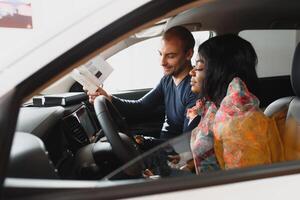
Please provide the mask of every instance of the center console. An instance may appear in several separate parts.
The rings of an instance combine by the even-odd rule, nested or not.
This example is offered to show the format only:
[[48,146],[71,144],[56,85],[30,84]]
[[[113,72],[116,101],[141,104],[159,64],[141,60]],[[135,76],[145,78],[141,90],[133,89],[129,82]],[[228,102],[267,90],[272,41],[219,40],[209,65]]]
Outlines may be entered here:
[[82,105],[63,118],[64,130],[64,131],[69,142],[71,147],[70,147],[74,152],[79,148],[89,144],[95,142],[99,139],[100,135],[100,128],[98,124],[95,120],[95,117],[88,107],[84,104],[80,104]]

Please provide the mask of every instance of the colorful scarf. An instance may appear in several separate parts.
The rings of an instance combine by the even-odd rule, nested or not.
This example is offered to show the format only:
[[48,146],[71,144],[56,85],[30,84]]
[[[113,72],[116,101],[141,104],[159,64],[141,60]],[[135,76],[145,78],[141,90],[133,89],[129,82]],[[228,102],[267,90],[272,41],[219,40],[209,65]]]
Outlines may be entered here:
[[275,123],[261,112],[259,108],[259,101],[254,95],[250,93],[245,84],[240,78],[234,78],[228,86],[227,93],[221,103],[219,108],[212,102],[202,99],[198,100],[195,106],[189,110],[187,114],[190,120],[200,114],[201,120],[198,126],[192,131],[191,140],[191,148],[197,174],[207,171],[215,170],[219,168],[226,169],[250,166],[260,164],[268,164],[274,162],[283,160],[282,152],[282,143]]

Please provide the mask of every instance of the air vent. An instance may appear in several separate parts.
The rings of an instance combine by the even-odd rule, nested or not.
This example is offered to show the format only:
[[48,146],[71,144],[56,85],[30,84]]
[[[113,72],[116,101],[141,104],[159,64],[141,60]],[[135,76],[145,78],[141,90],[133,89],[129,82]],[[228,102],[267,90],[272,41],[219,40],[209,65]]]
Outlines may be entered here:
[[71,134],[71,137],[75,139],[75,140],[81,144],[88,144],[89,142],[88,138],[81,125],[77,118],[74,116],[69,116],[66,120],[68,126]]

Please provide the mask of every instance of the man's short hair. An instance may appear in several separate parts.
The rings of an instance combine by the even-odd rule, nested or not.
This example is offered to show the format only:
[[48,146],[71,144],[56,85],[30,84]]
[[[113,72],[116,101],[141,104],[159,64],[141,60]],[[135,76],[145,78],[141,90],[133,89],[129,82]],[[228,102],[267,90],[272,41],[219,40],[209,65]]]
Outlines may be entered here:
[[176,37],[182,41],[184,45],[184,50],[186,53],[189,49],[193,49],[195,44],[195,41],[193,36],[189,30],[182,26],[175,26],[171,28],[164,32],[162,39],[167,39],[167,38],[172,36]]

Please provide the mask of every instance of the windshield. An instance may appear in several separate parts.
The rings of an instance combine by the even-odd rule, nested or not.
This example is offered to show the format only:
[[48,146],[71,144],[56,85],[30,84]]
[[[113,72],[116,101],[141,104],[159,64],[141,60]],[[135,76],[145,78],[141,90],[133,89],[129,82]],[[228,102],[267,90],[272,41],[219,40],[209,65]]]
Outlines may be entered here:
[[76,2],[69,0],[61,1],[55,0],[44,2],[46,1],[26,0],[0,0],[0,44],[1,42],[0,50],[2,54],[0,62],[0,69],[1,71],[13,64],[14,61],[37,48],[48,40],[79,22],[95,12],[95,11],[113,1],[109,0],[95,1],[76,1]]
[[[115,10],[116,6],[120,6],[119,0],[106,0],[100,1],[96,0],[84,1],[73,1],[69,0],[61,1],[56,0],[50,1],[28,0],[1,0],[0,3],[0,49],[1,53],[0,66],[0,79],[1,85],[0,94],[6,92],[41,68],[48,64],[55,59],[76,45],[81,42],[129,11],[142,5],[146,1],[131,2],[121,6],[118,12],[114,13],[110,10]],[[18,21],[26,18],[29,23],[21,24]],[[17,5],[21,5],[27,9],[19,9]],[[109,15],[111,17],[102,17]]]

